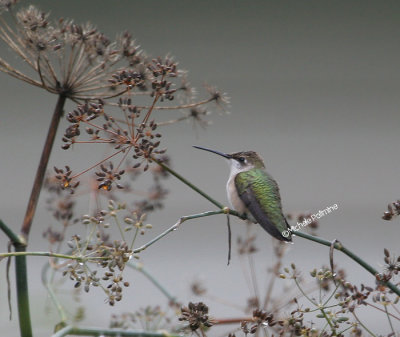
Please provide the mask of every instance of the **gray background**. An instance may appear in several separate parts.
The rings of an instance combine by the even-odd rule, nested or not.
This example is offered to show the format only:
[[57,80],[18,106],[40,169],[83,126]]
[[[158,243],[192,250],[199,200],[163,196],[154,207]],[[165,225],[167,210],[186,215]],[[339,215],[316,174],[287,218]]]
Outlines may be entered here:
[[[376,268],[382,268],[384,246],[398,255],[398,220],[386,222],[380,218],[387,204],[399,197],[398,169],[400,164],[398,127],[400,122],[399,67],[399,3],[394,1],[107,1],[34,1],[41,9],[50,10],[53,18],[66,17],[81,22],[91,21],[110,37],[123,30],[131,31],[145,51],[152,56],[174,55],[181,67],[188,70],[191,83],[199,89],[204,82],[216,85],[231,97],[230,116],[212,115],[213,124],[205,131],[194,132],[190,125],[175,125],[165,132],[165,140],[177,171],[225,203],[225,184],[229,171],[222,159],[190,148],[195,144],[230,152],[252,149],[264,156],[269,172],[279,181],[285,212],[316,211],[336,203],[340,209],[322,219],[319,235],[330,240],[336,238],[359,253]],[[233,255],[231,266],[226,266],[226,225],[223,216],[186,222],[181,228],[141,255],[143,262],[170,291],[186,301],[199,300],[190,294],[188,284],[197,278],[204,279],[211,293],[244,307],[248,292],[237,254]],[[1,88],[0,126],[1,190],[0,217],[17,231],[22,220],[47,127],[56,97],[0,74]],[[109,315],[165,301],[141,275],[131,273],[131,285],[121,303],[111,309],[104,303],[104,295],[99,291],[84,295],[82,300],[87,309],[86,325],[107,325]],[[168,186],[171,193],[165,209],[149,219],[155,228],[148,238],[174,223],[181,216],[215,208],[176,180],[170,179]],[[40,268],[45,261],[41,258],[29,258],[29,274],[34,326],[37,336],[47,336],[58,317],[50,305],[50,321],[45,314],[48,301],[40,280]],[[287,254],[285,263],[295,262],[305,275],[313,268],[329,262],[327,249],[299,238]],[[17,336],[17,314],[13,287],[14,319],[9,323],[6,299],[5,264],[3,260],[0,275],[0,324],[9,336]],[[90,164],[83,148],[68,153],[60,150],[60,132],[50,166],[68,163],[84,169]],[[263,283],[266,267],[273,264],[271,240],[261,228],[258,233],[257,273]],[[41,233],[52,221],[46,212],[42,196],[30,246],[31,250],[48,250],[47,243],[41,239]],[[338,252],[335,260],[349,270],[349,280],[373,284],[373,278]],[[240,310],[205,299],[215,317],[240,316]],[[368,322],[370,328],[382,334],[389,332],[385,318],[373,312],[375,319]],[[242,224],[236,218],[232,222],[234,237],[244,232]],[[67,298],[67,305],[71,312],[76,305]],[[2,235],[0,242],[5,252],[7,243]]]

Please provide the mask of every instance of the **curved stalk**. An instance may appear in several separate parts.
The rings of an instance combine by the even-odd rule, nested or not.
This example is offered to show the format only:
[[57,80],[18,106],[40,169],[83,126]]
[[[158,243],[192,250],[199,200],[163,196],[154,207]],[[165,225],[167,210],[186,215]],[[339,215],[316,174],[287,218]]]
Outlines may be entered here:
[[179,304],[175,296],[171,295],[167,289],[162,285],[158,281],[158,280],[151,275],[143,266],[142,264],[130,261],[126,264],[130,267],[138,271],[144,275],[151,282],[166,296],[171,304]]
[[[333,245],[336,250],[340,251],[349,257],[369,272],[375,277],[379,272],[369,264],[357,255],[344,246],[339,242],[337,242]],[[294,236],[295,235],[311,241],[313,241],[326,246],[331,247],[332,243],[324,239],[320,238],[301,232],[295,232]],[[383,282],[382,280],[382,284],[386,286],[399,296],[400,296],[400,289],[390,282]]]
[[[373,275],[376,276],[379,272],[357,255],[345,247],[339,242],[335,242],[332,246],[332,242],[302,232],[296,231],[294,234],[305,239],[316,242],[329,247],[333,246],[333,248],[342,252],[353,260]],[[198,193],[225,212],[233,215],[238,217],[242,219],[246,219],[246,216],[235,211],[229,209],[223,206],[222,204],[215,200],[206,193],[183,177],[172,169],[167,166],[163,163],[153,158],[154,161],[163,168],[196,192]],[[390,282],[381,281],[383,285],[384,285],[391,289],[395,293],[400,297],[400,289]]]

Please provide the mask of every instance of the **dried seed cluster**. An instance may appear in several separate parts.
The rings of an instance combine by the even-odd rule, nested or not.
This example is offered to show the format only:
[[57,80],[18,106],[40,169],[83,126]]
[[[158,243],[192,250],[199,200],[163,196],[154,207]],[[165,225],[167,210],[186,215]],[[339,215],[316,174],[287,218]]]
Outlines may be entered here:
[[98,177],[96,181],[100,182],[98,186],[99,189],[103,189],[109,191],[112,189],[112,183],[116,183],[117,188],[121,189],[124,187],[118,183],[115,182],[119,180],[120,180],[122,175],[125,173],[125,170],[121,170],[117,172],[113,170],[115,169],[111,161],[108,168],[104,165],[102,164],[100,165],[101,171],[95,172],[96,176]]
[[130,90],[136,88],[142,91],[147,91],[147,84],[148,80],[146,72],[142,69],[138,70],[129,69],[126,69],[115,72],[117,73],[112,74],[112,78],[108,80],[114,88],[118,86],[123,85]]
[[[113,305],[122,299],[123,289],[129,286],[129,282],[124,280],[123,272],[127,263],[133,255],[132,248],[136,239],[137,233],[143,234],[153,226],[143,223],[147,215],[143,214],[140,217],[135,214],[128,216],[124,215],[127,212],[125,203],[116,203],[110,199],[107,210],[101,210],[97,216],[84,215],[82,219],[83,224],[91,227],[90,232],[94,234],[92,239],[82,240],[79,235],[74,235],[67,243],[75,258],[72,262],[68,264],[63,273],[64,276],[68,275],[71,280],[75,281],[75,288],[83,288],[85,292],[89,292],[91,286],[97,287],[100,286],[105,292],[107,296],[109,305]],[[109,227],[112,220],[118,228],[122,239],[110,241],[110,237],[106,232]],[[131,242],[128,246],[128,238],[123,234],[131,230],[137,231],[132,234]],[[124,217],[125,228],[121,227],[120,217]]]
[[398,274],[400,270],[400,256],[391,256],[389,250],[385,248],[384,251],[384,261],[385,263],[384,268],[384,272],[386,276],[385,278],[387,279],[389,278],[390,280],[393,276],[398,275]]
[[195,303],[189,302],[188,307],[181,307],[181,315],[179,318],[180,321],[184,321],[188,323],[188,327],[191,331],[195,331],[199,329],[203,330],[212,326],[213,324],[208,315],[208,306],[201,302]]
[[80,183],[79,181],[73,182],[72,183],[73,177],[71,176],[72,172],[69,166],[65,166],[65,170],[54,167],[54,172],[55,170],[56,174],[55,178],[59,181],[60,181],[60,186],[62,190],[67,189],[69,190],[71,194],[73,194],[75,190],[79,185]]
[[[74,288],[80,288],[83,284],[83,289],[88,293],[91,286],[98,287],[104,282],[107,282],[103,287],[108,298],[108,303],[112,306],[122,299],[122,295],[123,287],[129,287],[129,282],[123,281],[123,277],[122,273],[126,264],[132,256],[132,251],[125,242],[115,240],[112,244],[99,240],[94,243],[83,242],[79,236],[75,235],[68,244],[73,251],[73,255],[82,257],[67,266],[63,273],[64,276],[68,275],[71,280],[75,281]],[[103,276],[98,276],[98,270],[93,270],[87,265],[94,262],[99,268],[105,269]]]
[[[122,289],[130,284],[123,279],[124,267],[131,257],[135,239],[128,240],[128,231],[133,231],[132,237],[144,233],[152,227],[144,222],[147,213],[161,208],[167,192],[162,183],[169,174],[154,162],[169,163],[169,158],[165,156],[166,149],[160,148],[163,134],[161,127],[187,120],[204,127],[209,122],[205,121],[211,103],[224,110],[229,102],[227,96],[214,87],[207,86],[204,99],[195,99],[195,91],[187,81],[186,74],[171,57],[148,58],[140,49],[129,33],[125,32],[113,40],[107,37],[91,24],[79,24],[63,19],[51,20],[50,15],[34,6],[14,10],[15,0],[1,0],[0,5],[0,14],[11,15],[11,20],[0,18],[0,39],[13,54],[8,62],[0,57],[0,71],[76,103],[76,107],[65,115],[68,123],[63,135],[63,149],[67,150],[78,144],[99,144],[108,145],[111,153],[94,165],[77,174],[68,165],[63,168],[54,167],[55,175],[47,178],[47,188],[52,197],[47,206],[61,229],[50,226],[43,234],[52,246],[52,251],[61,252],[70,226],[75,223],[74,208],[78,203],[71,197],[80,183],[79,177],[88,171],[92,174],[86,185],[80,187],[81,194],[90,193],[96,208],[81,220],[88,229],[88,236],[83,239],[75,234],[67,244],[72,251],[73,259],[65,268],[63,274],[75,282],[75,288],[88,292],[91,286],[105,288],[110,306],[122,299]],[[122,203],[109,202],[107,211],[101,210],[102,199],[107,192],[107,200],[118,190],[123,189],[133,195],[140,195],[140,199],[134,201],[128,206]],[[197,315],[198,323],[201,328],[211,326],[204,304],[190,304],[188,309],[193,317]],[[148,190],[142,191],[121,181],[128,175],[135,180],[145,171],[151,180]],[[112,218],[120,230],[121,238],[113,241],[107,229]],[[15,63],[15,55],[25,64],[19,69],[11,65]],[[121,228],[120,211],[126,211],[124,218],[125,228]],[[25,73],[25,68],[30,68],[33,72]],[[179,115],[171,117],[171,111]]]

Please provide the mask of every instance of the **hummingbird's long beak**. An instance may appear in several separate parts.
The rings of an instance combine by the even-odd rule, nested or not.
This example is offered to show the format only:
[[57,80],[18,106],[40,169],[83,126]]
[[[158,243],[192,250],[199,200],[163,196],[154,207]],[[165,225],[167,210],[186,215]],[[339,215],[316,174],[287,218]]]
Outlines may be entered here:
[[226,158],[228,159],[232,159],[232,157],[228,154],[214,150],[208,148],[197,146],[192,146],[195,148],[211,152]]

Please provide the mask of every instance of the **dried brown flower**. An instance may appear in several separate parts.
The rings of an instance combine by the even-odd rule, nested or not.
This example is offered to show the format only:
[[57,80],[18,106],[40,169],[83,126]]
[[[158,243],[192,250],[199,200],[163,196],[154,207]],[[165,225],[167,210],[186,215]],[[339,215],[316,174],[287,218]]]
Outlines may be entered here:
[[[23,8],[17,11],[14,20],[16,28],[11,27],[5,20],[0,20],[0,39],[23,61],[35,71],[38,77],[33,77],[13,67],[3,59],[0,59],[0,70],[10,75],[33,85],[43,88],[52,93],[61,94],[75,100],[91,100],[97,98],[105,98],[123,93],[126,89],[115,92],[107,79],[123,64],[129,67],[136,67],[131,61],[133,56],[139,58],[140,53],[129,36],[123,35],[114,43],[90,24],[80,25],[68,20],[60,19],[54,23],[49,20],[49,14],[44,12],[32,5],[27,8]],[[9,1],[1,7],[8,8],[14,3]],[[13,16],[15,11],[9,11]]]
[[195,331],[198,329],[204,330],[204,329],[212,326],[213,325],[208,315],[208,308],[203,302],[195,303],[189,302],[188,307],[181,307],[181,315],[179,318],[180,321],[184,321],[188,322],[188,326],[191,331]]

